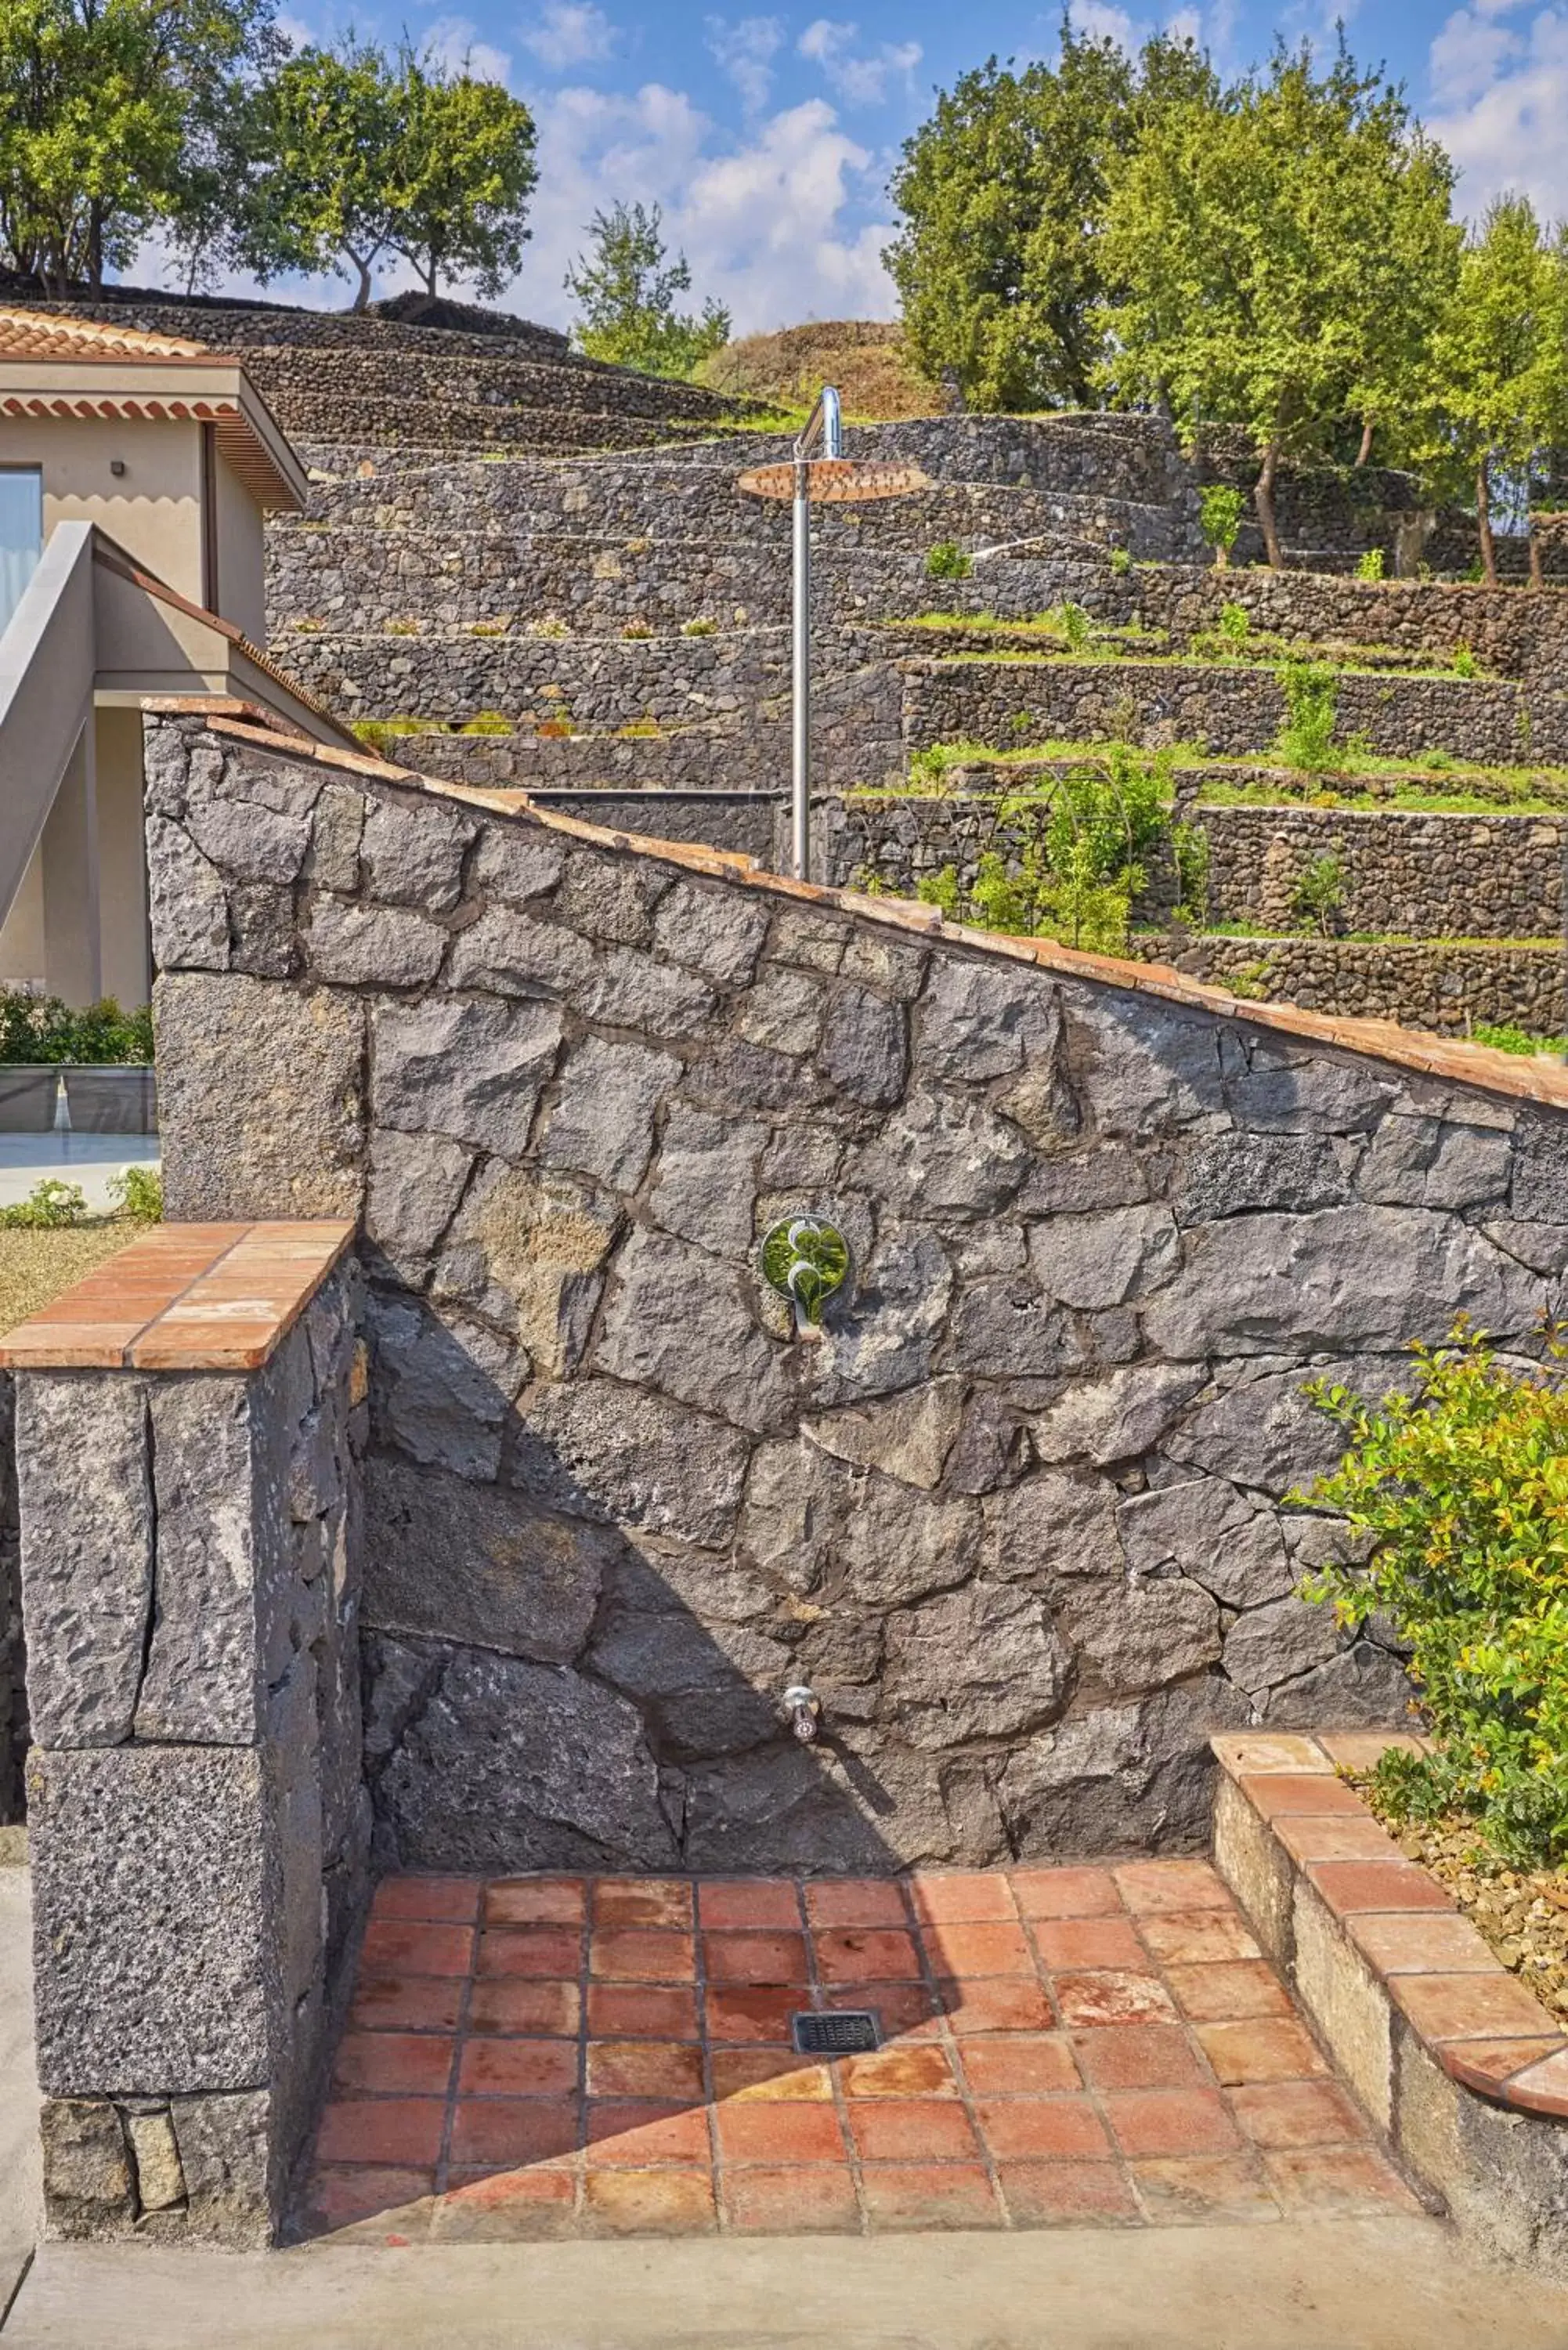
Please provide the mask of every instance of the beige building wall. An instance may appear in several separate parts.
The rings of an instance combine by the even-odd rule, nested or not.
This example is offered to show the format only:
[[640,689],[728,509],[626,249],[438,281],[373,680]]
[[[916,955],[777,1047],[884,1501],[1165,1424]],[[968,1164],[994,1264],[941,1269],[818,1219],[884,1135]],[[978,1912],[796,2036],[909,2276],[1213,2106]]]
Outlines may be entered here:
[[96,712],[96,785],[99,834],[99,895],[101,937],[101,983],[103,991],[130,1010],[148,1002],[151,991],[145,846],[143,826],[142,717],[139,708],[99,706]]
[[45,966],[43,858],[41,840],[35,850],[9,914],[0,928],[0,985],[42,987]]
[[[61,520],[93,522],[171,588],[200,604],[203,594],[201,429],[192,423],[71,417],[67,418],[0,418],[0,465],[37,465],[43,470],[45,538]],[[253,508],[253,527],[260,540],[260,519]],[[109,469],[118,461],[126,470],[118,477]]]
[[264,529],[262,517],[253,497],[213,446],[211,472],[215,493],[212,545],[216,562],[217,582],[204,600],[206,607],[237,627],[254,645],[265,646],[266,639]]

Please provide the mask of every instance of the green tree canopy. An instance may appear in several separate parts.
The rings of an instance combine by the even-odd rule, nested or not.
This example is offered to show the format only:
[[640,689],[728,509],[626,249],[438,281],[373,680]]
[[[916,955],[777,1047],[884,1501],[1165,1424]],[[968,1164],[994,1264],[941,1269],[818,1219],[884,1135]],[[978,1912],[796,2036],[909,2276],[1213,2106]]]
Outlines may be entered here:
[[1079,36],[1064,18],[1057,63],[1001,68],[994,57],[939,95],[935,113],[906,143],[889,188],[904,224],[884,256],[902,299],[906,335],[917,363],[931,380],[954,379],[971,407],[1017,410],[1091,403],[1104,340],[1097,311],[1106,289],[1101,236],[1112,164],[1135,143],[1142,127],[1172,105],[1213,99],[1217,88],[1208,63],[1189,42],[1162,36],[1147,44],[1135,66],[1111,40]]
[[[1499,577],[1491,518],[1494,467],[1501,465],[1523,483],[1527,502],[1544,451],[1568,440],[1568,246],[1563,231],[1546,236],[1528,199],[1507,193],[1494,202],[1464,245],[1456,283],[1433,341],[1429,409],[1414,451],[1440,487],[1473,486],[1483,573],[1490,581]],[[1530,546],[1532,581],[1542,578],[1539,544],[1532,526]]]
[[580,307],[573,338],[588,357],[670,377],[689,378],[701,361],[730,341],[731,319],[728,311],[710,298],[698,315],[677,312],[675,297],[691,290],[691,272],[683,254],[668,260],[660,208],[617,202],[608,212],[596,211],[589,227],[591,253],[579,256],[566,276],[565,286]]
[[1402,395],[1452,283],[1459,234],[1449,218],[1451,165],[1412,120],[1401,92],[1358,70],[1343,47],[1320,78],[1306,45],[1294,54],[1277,49],[1268,72],[1221,96],[1199,96],[1158,110],[1114,178],[1105,234],[1106,277],[1118,290],[1103,313],[1110,348],[1102,378],[1120,404],[1168,400],[1189,440],[1211,423],[1241,429],[1261,461],[1254,499],[1271,564],[1282,561],[1272,504],[1279,460],[1321,453],[1335,426]]
[[355,308],[364,308],[370,296],[373,265],[389,241],[392,215],[392,173],[398,131],[394,78],[383,52],[349,34],[337,50],[307,47],[287,59],[257,94],[246,119],[234,123],[231,151],[235,175],[247,182],[234,239],[235,256],[265,280],[282,270],[352,272],[356,278]]
[[100,287],[106,269],[126,265],[147,229],[192,210],[220,124],[243,103],[244,76],[266,61],[275,47],[270,0],[0,0],[0,244],[6,265],[55,288],[83,278]]
[[392,155],[392,202],[387,244],[414,265],[432,298],[441,276],[472,278],[481,294],[493,299],[521,266],[528,201],[536,183],[535,130],[530,110],[497,82],[477,78],[465,62],[452,73],[406,48],[400,54],[393,104],[399,125]]

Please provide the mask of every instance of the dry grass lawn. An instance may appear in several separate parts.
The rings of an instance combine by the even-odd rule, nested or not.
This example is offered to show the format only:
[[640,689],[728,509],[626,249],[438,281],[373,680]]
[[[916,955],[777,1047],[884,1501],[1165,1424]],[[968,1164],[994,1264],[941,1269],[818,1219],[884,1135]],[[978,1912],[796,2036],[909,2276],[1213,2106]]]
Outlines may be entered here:
[[699,378],[715,390],[789,409],[808,407],[825,381],[837,385],[847,417],[874,421],[892,421],[941,413],[945,404],[940,391],[919,374],[905,354],[900,328],[877,320],[811,323],[732,342],[703,362]]
[[77,1226],[51,1230],[0,1228],[0,1332],[9,1331],[146,1231],[148,1227],[125,1218],[95,1218]]

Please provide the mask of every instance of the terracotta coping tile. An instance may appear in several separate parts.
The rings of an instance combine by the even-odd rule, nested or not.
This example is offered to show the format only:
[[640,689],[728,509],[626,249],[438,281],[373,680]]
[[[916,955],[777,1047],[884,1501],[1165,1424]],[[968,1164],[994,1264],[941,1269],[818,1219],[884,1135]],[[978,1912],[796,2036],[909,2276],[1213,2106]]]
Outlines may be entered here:
[[1339,1779],[1321,1773],[1265,1773],[1255,1778],[1244,1772],[1238,1775],[1238,1784],[1262,1815],[1272,1820],[1279,1814],[1355,1816],[1363,1809],[1360,1799],[1350,1786]]
[[346,1220],[168,1225],[145,1234],[0,1341],[0,1367],[32,1369],[252,1370],[261,1367],[353,1239],[355,1226]]
[[1504,2036],[1545,2036],[1552,2031],[1552,2019],[1518,1978],[1498,1966],[1488,1972],[1401,1974],[1388,1978],[1389,1993],[1426,2041],[1432,2042],[1495,2039]]
[[1314,1739],[1303,1735],[1282,1733],[1225,1734],[1210,1739],[1210,1748],[1223,1769],[1235,1777],[1280,1773],[1294,1775],[1303,1773],[1332,1774],[1334,1766]]
[[1493,2100],[1510,2095],[1504,2085],[1544,2058],[1555,2057],[1568,2048],[1568,2039],[1511,2038],[1442,2043],[1435,2051],[1445,2071],[1461,2084]]
[[1452,1910],[1455,1906],[1448,1893],[1429,1873],[1412,1862],[1401,1859],[1394,1862],[1350,1860],[1306,1863],[1306,1875],[1337,1915],[1346,1917],[1362,1911]]
[[1353,1814],[1291,1815],[1277,1816],[1271,1824],[1277,1838],[1297,1862],[1346,1859],[1376,1860],[1395,1863],[1403,1856],[1397,1843],[1364,1807]]
[[1568,2043],[1562,2043],[1556,2050],[1507,2078],[1506,2088],[1508,2102],[1533,2113],[1568,2120]]
[[1352,1939],[1375,1968],[1385,1976],[1415,1973],[1491,1973],[1498,1964],[1485,1940],[1469,1919],[1456,1913],[1375,1912],[1350,1918],[1346,1927]]
[[1324,1734],[1318,1742],[1334,1765],[1352,1770],[1371,1769],[1384,1752],[1393,1748],[1414,1754],[1428,1752],[1432,1742],[1427,1737],[1410,1733],[1385,1731],[1347,1731]]

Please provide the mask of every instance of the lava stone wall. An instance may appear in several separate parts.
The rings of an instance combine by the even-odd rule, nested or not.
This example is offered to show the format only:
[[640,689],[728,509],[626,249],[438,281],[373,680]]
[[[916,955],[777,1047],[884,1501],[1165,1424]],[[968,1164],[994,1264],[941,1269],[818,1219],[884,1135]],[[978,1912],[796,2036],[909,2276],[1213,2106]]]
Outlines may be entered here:
[[1261,938],[1152,934],[1135,936],[1131,950],[1150,962],[1172,962],[1197,978],[1235,988],[1239,994],[1335,1015],[1386,1020],[1461,1038],[1477,1024],[1513,1024],[1542,1037],[1568,1035],[1568,987],[1562,948],[1473,945],[1438,941],[1396,944],[1311,937]]
[[[1465,1311],[1526,1345],[1568,1262],[1568,1125],[1558,1114],[1081,976],[898,920],[742,878],[718,862],[431,797],[378,775],[167,719],[149,722],[148,765],[165,1180],[175,1216],[362,1212],[373,1381],[366,1558],[367,1750],[382,1861],[421,1867],[843,1868],[1199,1844],[1208,1835],[1210,1732],[1230,1725],[1399,1721],[1408,1694],[1397,1656],[1293,1596],[1301,1571],[1343,1539],[1335,1523],[1282,1504],[1335,1449],[1298,1390],[1314,1366],[1378,1392],[1403,1376],[1402,1344]],[[757,1236],[779,1216],[832,1216],[852,1243],[855,1284],[818,1343],[803,1342],[755,1273]],[[781,1691],[804,1678],[824,1700],[824,1738],[804,1750],[783,1730]]]
[[23,1774],[27,1742],[25,1653],[22,1620],[15,1443],[15,1395],[11,1375],[0,1372],[0,1828],[19,1824],[24,1816]]

